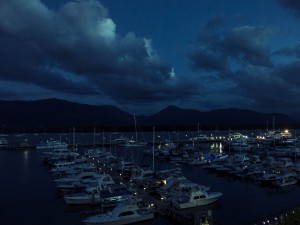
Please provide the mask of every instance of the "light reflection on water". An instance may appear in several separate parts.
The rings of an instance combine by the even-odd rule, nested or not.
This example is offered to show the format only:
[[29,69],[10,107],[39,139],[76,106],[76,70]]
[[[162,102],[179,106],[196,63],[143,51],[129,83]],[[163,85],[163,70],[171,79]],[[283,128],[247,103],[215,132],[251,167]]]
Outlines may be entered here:
[[223,146],[221,142],[217,142],[215,143],[211,143],[210,146],[211,152],[219,153],[222,154],[223,152]]
[[29,162],[29,154],[28,150],[24,150],[23,153],[23,161],[22,159],[23,171],[24,176],[26,179],[29,175],[30,171],[29,165],[30,167]]

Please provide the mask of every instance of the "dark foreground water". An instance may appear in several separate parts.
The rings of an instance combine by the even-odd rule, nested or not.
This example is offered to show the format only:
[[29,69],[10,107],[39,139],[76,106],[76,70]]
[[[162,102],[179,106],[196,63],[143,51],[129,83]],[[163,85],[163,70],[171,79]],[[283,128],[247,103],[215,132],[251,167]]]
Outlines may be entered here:
[[[80,206],[76,207],[67,206],[61,196],[57,191],[54,184],[53,179],[49,173],[49,169],[42,164],[39,159],[41,153],[35,150],[19,151],[0,150],[0,180],[1,178],[0,191],[1,200],[0,207],[0,224],[3,225],[83,225],[82,220],[82,214],[97,209],[89,206],[83,207]],[[163,224],[172,224],[164,218],[158,216],[156,220],[148,221],[140,224],[146,225]]]
[[[1,195],[0,211],[1,225],[79,225],[83,225],[82,221],[82,210],[90,210],[93,208],[68,207],[64,202],[62,198],[57,191],[52,178],[47,167],[43,166],[39,160],[40,154],[37,150],[19,151],[0,151],[0,197]],[[185,175],[190,179],[200,184],[210,186],[212,191],[220,191],[224,193],[217,203],[204,209],[209,211],[211,215],[215,225],[241,225],[254,224],[255,221],[278,212],[300,205],[300,186],[298,185],[285,189],[279,189],[262,187],[256,184],[226,176],[218,176],[199,167],[184,166],[183,164],[182,169]],[[156,220],[140,223],[144,225],[163,224],[176,224],[163,217],[158,216]],[[131,155],[144,162],[151,162],[151,157],[144,157],[133,149],[127,150],[127,154]],[[156,162],[156,168],[165,168],[169,166],[164,162]]]

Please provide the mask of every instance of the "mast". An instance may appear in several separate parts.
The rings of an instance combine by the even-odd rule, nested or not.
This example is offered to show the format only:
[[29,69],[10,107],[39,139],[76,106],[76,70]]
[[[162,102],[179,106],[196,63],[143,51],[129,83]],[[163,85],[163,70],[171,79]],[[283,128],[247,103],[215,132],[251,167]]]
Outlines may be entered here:
[[94,130],[94,141],[93,139],[94,143],[94,148],[95,150],[96,143],[96,139],[95,141],[96,137],[96,129],[95,126],[93,132]]
[[135,141],[137,141],[137,128],[136,125],[137,127],[136,122],[136,118],[134,113],[134,120],[135,134]]
[[229,156],[230,154],[230,146],[231,142],[230,137],[230,126],[229,128],[229,133],[228,138],[229,142],[228,140],[229,148]]
[[153,173],[155,168],[153,167],[155,167],[154,162],[154,157],[155,143],[155,127],[153,127],[153,142],[152,157],[152,163]]
[[102,145],[104,149],[104,142],[105,138],[104,134],[104,130],[103,129],[102,136]]
[[73,149],[75,149],[75,142],[76,144],[75,139],[75,127],[73,127]]

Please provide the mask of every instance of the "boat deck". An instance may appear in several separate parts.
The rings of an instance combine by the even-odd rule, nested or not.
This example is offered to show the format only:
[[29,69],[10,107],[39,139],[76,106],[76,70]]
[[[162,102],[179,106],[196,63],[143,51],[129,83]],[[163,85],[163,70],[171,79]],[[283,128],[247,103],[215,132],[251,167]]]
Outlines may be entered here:
[[[165,216],[172,220],[176,221],[176,224],[194,225],[197,224],[201,225],[205,225],[216,224],[212,222],[211,211],[207,211],[207,207],[203,206],[187,209],[179,209],[171,205],[170,203],[162,201],[155,196],[150,194],[152,193],[148,190],[143,188],[137,187],[136,194],[141,198],[148,204],[153,204],[155,212],[162,216]],[[98,169],[111,175],[116,182],[117,183],[121,183],[129,186],[129,182],[127,179],[123,179],[118,172],[114,171],[102,166],[100,168],[98,165]]]

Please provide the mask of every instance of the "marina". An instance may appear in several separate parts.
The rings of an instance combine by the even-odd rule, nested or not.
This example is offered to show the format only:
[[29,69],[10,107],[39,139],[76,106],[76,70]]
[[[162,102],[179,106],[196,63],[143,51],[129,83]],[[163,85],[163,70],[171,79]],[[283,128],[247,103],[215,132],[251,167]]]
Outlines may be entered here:
[[[229,154],[228,150],[223,150],[222,155],[228,157],[222,157],[216,154],[216,146],[220,146],[219,143],[203,143],[197,146],[197,150],[192,151],[190,146],[182,145],[180,154],[169,156],[165,158],[150,154],[149,148],[158,149],[158,146],[137,147],[127,148],[112,145],[106,148],[98,148],[78,149],[78,155],[74,154],[71,156],[76,158],[76,162],[72,163],[58,171],[50,172],[57,163],[57,157],[55,163],[51,161],[50,169],[42,163],[46,150],[40,150],[36,149],[19,151],[13,150],[0,151],[2,159],[16,157],[29,163],[28,158],[35,157],[34,161],[30,160],[30,165],[35,165],[40,176],[47,179],[48,187],[44,189],[52,192],[52,201],[56,201],[59,206],[54,209],[63,215],[68,215],[67,219],[77,220],[75,224],[84,224],[84,219],[95,214],[107,211],[118,205],[118,202],[112,203],[109,207],[103,208],[103,202],[91,204],[75,205],[66,203],[64,198],[77,194],[72,194],[74,186],[69,190],[59,190],[57,183],[67,174],[74,177],[74,164],[81,165],[76,168],[85,168],[85,173],[76,173],[76,179],[81,180],[82,190],[93,187],[95,179],[90,178],[97,172],[97,183],[103,174],[110,174],[114,182],[105,184],[106,186],[115,183],[126,186],[128,196],[124,200],[135,194],[151,206],[155,214],[155,218],[140,224],[175,224],[183,222],[187,224],[259,224],[263,224],[265,218],[274,218],[286,210],[292,209],[299,206],[299,200],[297,196],[300,192],[297,182],[298,180],[295,157],[283,157],[266,155],[262,154],[258,155],[251,152],[234,151]],[[201,206],[196,203],[191,207],[187,208],[180,204],[186,201],[187,196],[191,196],[193,190],[197,190],[203,193],[220,193],[216,200]],[[276,182],[261,182],[263,167],[266,172],[269,165],[276,164],[277,171],[273,171],[277,177]],[[192,164],[188,162],[192,159],[207,160],[202,164]],[[120,199],[121,194],[108,196],[107,199]],[[165,185],[157,184],[157,181],[166,181]],[[155,166],[155,172],[151,171],[153,161]],[[36,179],[35,175],[30,173],[32,181]],[[295,169],[292,174],[286,173],[291,169]],[[60,224],[68,224],[63,222],[67,218],[63,218]],[[26,189],[26,184],[24,189],[31,193],[31,188]],[[47,135],[39,135],[42,140]],[[25,137],[30,140],[31,133]],[[280,204],[272,204],[272,202],[280,202]],[[57,178],[58,173],[64,174]],[[101,187],[103,192],[108,189]],[[150,167],[140,167],[146,164]],[[249,165],[255,165],[252,169]],[[27,176],[29,172],[26,166]],[[206,153],[205,157],[201,154]]]
[[0,225],[120,225],[127,224],[150,225],[300,225],[300,110],[299,104],[300,75],[300,0],[265,0],[239,1],[196,0],[174,1],[135,0],[129,1],[117,0],[0,0],[0,54],[1,58],[0,69],[0,171],[1,185]]

